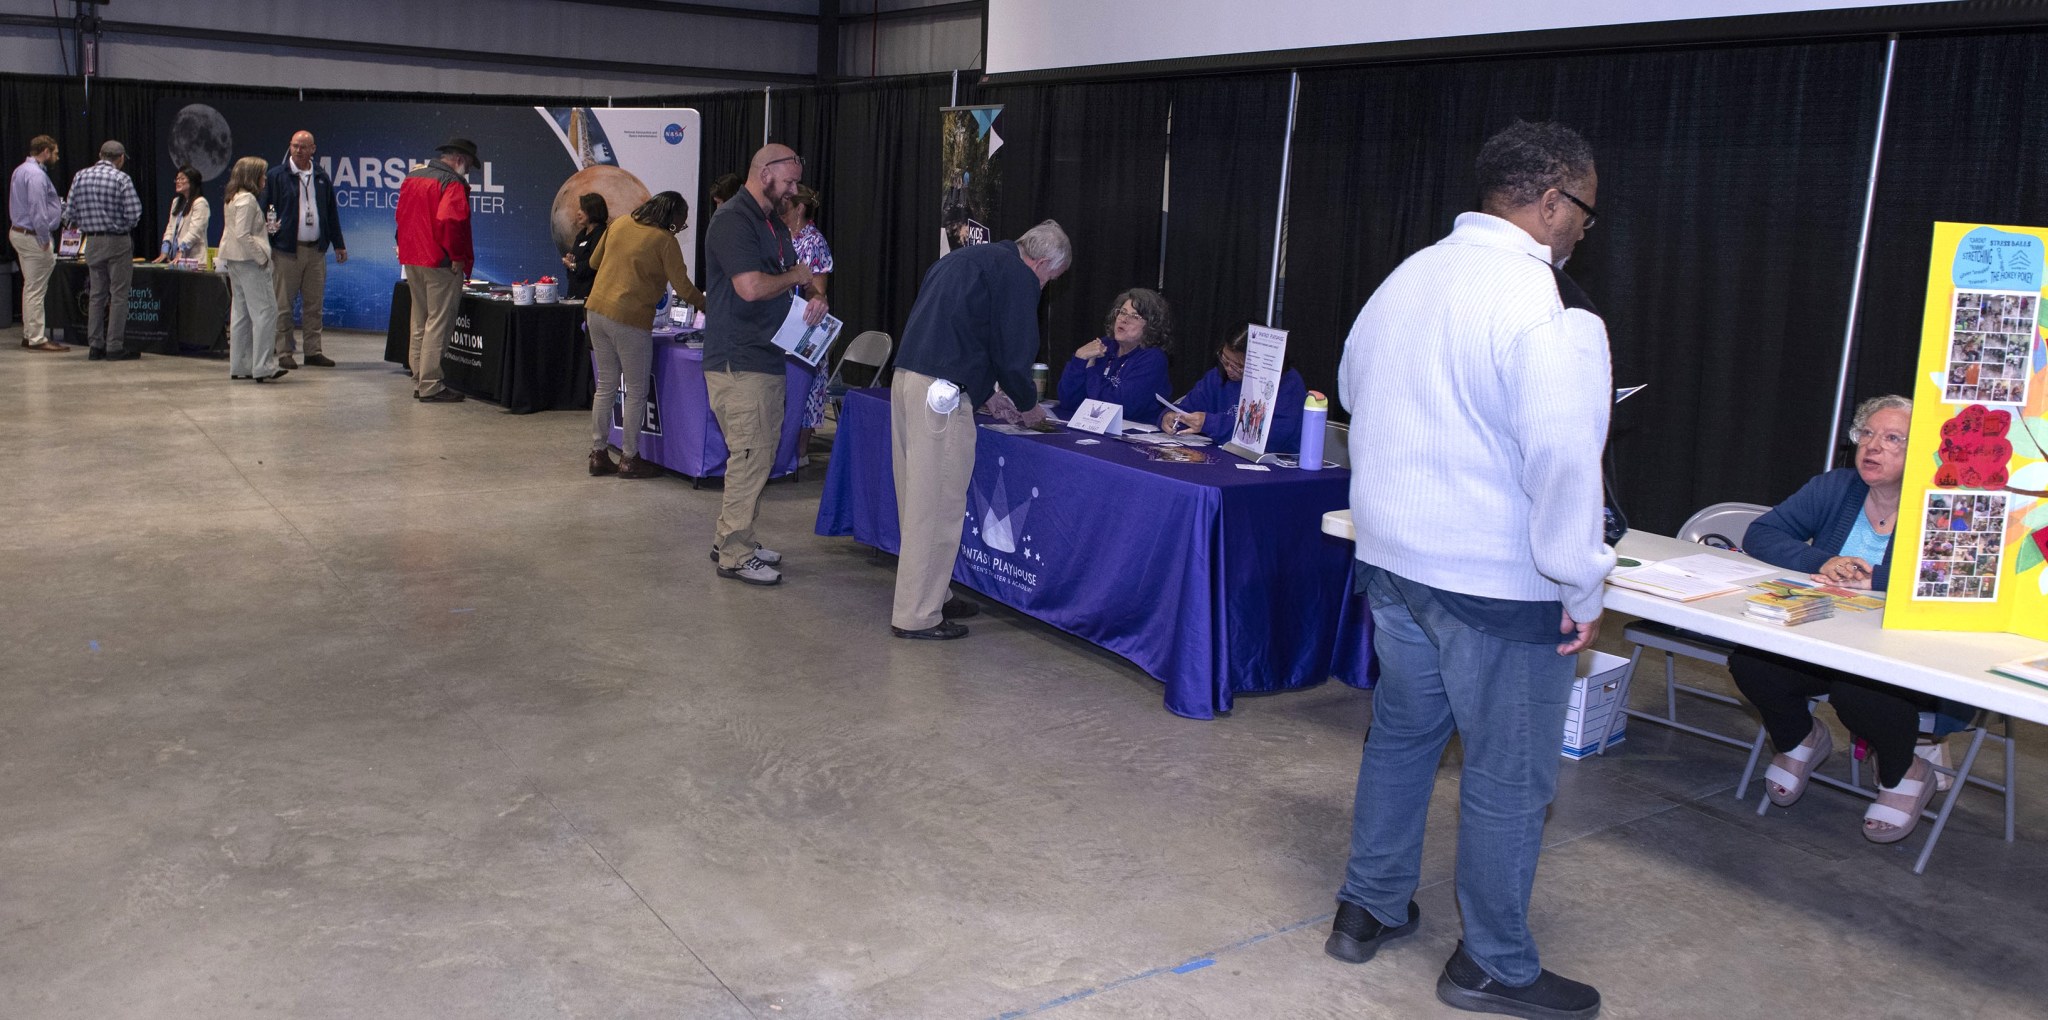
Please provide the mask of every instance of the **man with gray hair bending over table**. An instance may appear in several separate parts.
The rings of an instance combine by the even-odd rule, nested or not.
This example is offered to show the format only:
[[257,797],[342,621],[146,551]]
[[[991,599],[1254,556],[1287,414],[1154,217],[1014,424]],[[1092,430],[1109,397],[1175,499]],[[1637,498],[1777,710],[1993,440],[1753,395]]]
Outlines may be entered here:
[[1071,261],[1071,242],[1058,224],[1048,219],[1012,242],[967,246],[943,256],[926,274],[906,325],[891,390],[892,461],[901,540],[890,631],[898,638],[948,640],[967,636],[967,628],[956,621],[980,611],[972,601],[950,596],[949,585],[960,542],[967,490],[975,464],[976,429],[973,408],[984,405],[1006,421],[1034,425],[1045,418],[1030,371],[1040,346],[1036,312],[1043,287],[1065,272]]

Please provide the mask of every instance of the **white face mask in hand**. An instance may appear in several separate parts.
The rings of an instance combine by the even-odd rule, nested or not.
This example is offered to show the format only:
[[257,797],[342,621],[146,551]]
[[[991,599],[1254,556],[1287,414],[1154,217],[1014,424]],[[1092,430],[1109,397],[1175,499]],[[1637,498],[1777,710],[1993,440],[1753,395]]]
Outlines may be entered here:
[[955,384],[943,379],[935,379],[929,386],[926,399],[927,405],[933,412],[942,415],[949,415],[958,407],[960,400],[960,388]]

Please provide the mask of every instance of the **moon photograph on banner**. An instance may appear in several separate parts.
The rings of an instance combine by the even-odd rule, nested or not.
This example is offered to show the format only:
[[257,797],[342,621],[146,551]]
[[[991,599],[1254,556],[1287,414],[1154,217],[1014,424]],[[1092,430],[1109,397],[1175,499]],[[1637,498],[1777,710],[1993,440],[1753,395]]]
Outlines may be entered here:
[[[328,264],[323,319],[334,327],[382,331],[388,324],[392,285],[402,276],[395,252],[395,211],[399,188],[408,171],[434,157],[437,146],[454,136],[474,140],[482,159],[469,175],[476,278],[507,284],[563,274],[562,257],[574,239],[573,211],[584,192],[600,194],[611,217],[624,216],[653,193],[669,190],[695,196],[701,140],[698,112],[689,109],[431,105],[427,104],[165,99],[157,104],[158,148],[172,168],[189,165],[200,172],[206,198],[218,210],[233,160],[255,154],[275,166],[284,161],[292,134],[302,130],[315,135],[315,165],[333,181],[340,229],[350,260]],[[175,174],[142,185],[157,188],[160,207],[169,207]],[[695,250],[693,227],[677,237],[684,252]],[[216,245],[224,217],[214,216],[209,242]]]
[[950,107],[942,109],[942,179],[940,256],[957,249],[994,240],[987,224],[994,221],[1001,180],[999,167],[994,158],[1002,146],[999,120],[1003,106]]

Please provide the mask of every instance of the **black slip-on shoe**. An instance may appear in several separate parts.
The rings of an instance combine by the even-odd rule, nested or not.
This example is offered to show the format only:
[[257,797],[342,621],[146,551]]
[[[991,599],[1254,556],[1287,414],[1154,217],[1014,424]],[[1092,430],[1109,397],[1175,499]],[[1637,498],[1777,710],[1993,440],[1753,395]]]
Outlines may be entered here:
[[957,596],[950,596],[942,607],[942,619],[950,621],[971,618],[978,615],[981,611],[980,604],[971,600]]
[[1474,1012],[1501,1014],[1533,1020],[1590,1020],[1598,1015],[1602,1004],[1599,993],[1591,986],[1565,978],[1548,970],[1541,971],[1537,980],[1525,986],[1509,986],[1491,977],[1466,953],[1461,940],[1436,984],[1438,1000],[1454,1008]]
[[895,637],[904,639],[941,641],[962,638],[968,635],[968,628],[964,625],[948,620],[943,620],[933,627],[916,630],[908,630],[891,625],[891,632]]
[[121,361],[140,360],[142,356],[142,352],[138,349],[131,349],[116,353],[112,353],[104,355],[105,360],[114,361]]
[[1411,934],[1418,929],[1420,912],[1417,904],[1411,900],[1407,908],[1407,921],[1399,926],[1387,926],[1363,906],[1339,900],[1335,919],[1324,949],[1329,956],[1348,963],[1361,964],[1370,961],[1385,942]]

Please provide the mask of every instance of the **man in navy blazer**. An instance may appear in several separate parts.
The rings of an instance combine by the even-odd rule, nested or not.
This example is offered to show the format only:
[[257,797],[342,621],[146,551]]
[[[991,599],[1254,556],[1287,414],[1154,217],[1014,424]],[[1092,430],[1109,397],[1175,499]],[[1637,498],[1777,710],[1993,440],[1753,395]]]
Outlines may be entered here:
[[260,200],[272,222],[270,238],[277,313],[274,347],[280,369],[299,367],[293,356],[292,302],[295,296],[302,300],[302,342],[305,366],[332,367],[336,364],[322,353],[322,311],[326,273],[326,251],[333,249],[337,263],[347,262],[347,253],[340,226],[333,184],[329,174],[314,162],[315,138],[309,131],[299,131],[291,137],[288,159],[269,170]]

